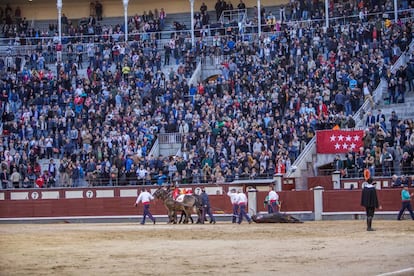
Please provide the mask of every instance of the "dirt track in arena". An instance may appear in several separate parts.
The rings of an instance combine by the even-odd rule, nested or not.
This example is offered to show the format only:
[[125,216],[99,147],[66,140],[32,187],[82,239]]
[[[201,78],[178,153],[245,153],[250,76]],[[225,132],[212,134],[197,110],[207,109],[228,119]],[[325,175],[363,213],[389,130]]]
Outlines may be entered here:
[[[142,225],[131,223],[99,223],[95,224],[77,223],[33,224],[0,224],[0,275],[200,275],[204,274],[213,275],[374,275],[414,267],[414,221],[374,221],[377,232],[365,232],[365,221],[358,221],[340,221],[306,222],[302,224],[248,224],[236,225],[220,221],[214,225],[168,225],[164,223]],[[414,271],[411,272],[398,275],[413,275]]]

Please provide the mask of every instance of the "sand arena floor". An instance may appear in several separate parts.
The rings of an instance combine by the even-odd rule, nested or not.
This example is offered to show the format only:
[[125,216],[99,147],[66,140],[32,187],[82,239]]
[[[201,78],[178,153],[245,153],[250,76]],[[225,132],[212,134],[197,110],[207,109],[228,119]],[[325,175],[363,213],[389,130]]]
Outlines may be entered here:
[[[168,225],[164,223],[141,225],[137,223],[96,223],[4,224],[0,225],[0,275],[296,275],[375,275],[414,267],[414,221],[385,221],[374,220],[375,232],[365,232],[365,221],[336,221],[306,222],[302,224],[248,224],[236,225],[220,221],[214,225]],[[398,275],[414,275],[414,271],[397,274]]]

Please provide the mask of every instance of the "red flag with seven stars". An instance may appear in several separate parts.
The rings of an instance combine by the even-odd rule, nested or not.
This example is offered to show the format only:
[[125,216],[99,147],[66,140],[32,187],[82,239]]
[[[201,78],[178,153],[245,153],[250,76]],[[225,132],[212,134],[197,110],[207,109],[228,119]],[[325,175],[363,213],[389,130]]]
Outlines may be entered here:
[[333,154],[334,153],[347,153],[350,149],[354,152],[358,151],[363,145],[363,130],[322,130],[316,132],[316,141],[317,153]]

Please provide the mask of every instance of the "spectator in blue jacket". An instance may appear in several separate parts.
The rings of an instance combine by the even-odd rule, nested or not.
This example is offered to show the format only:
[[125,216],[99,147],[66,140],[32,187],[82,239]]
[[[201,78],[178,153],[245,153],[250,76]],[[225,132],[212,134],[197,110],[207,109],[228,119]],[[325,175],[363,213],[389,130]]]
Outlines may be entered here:
[[404,185],[404,187],[402,191],[401,192],[402,206],[400,210],[398,215],[397,220],[401,220],[402,215],[406,209],[408,210],[410,214],[412,219],[414,220],[414,215],[411,204],[411,197],[413,197],[414,195],[414,193],[409,194],[408,185]]
[[164,175],[162,170],[159,170],[159,174],[156,177],[157,184],[158,186],[162,186],[166,181],[167,177],[165,174]]

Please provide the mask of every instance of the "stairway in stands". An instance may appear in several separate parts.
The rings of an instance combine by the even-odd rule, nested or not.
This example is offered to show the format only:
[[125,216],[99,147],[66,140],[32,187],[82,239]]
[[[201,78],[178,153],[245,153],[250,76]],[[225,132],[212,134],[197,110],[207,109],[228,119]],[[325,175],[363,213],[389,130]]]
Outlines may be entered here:
[[[393,103],[389,104],[387,100],[382,100],[379,105],[377,109],[381,109],[383,114],[385,115],[387,128],[389,131],[391,128],[389,120],[391,116],[392,111],[395,111],[398,118],[402,120],[407,119],[414,119],[414,91],[410,91],[412,92],[407,92],[405,95],[405,101],[404,103],[400,103],[394,104]],[[383,95],[387,96],[387,92],[385,90]],[[377,113],[373,112],[374,116]]]
[[[354,115],[357,128],[364,128],[365,117],[367,112],[371,110],[376,114],[376,109],[381,109],[386,117],[387,128],[391,130],[389,120],[392,111],[395,111],[399,118],[400,119],[414,119],[414,108],[412,108],[414,101],[414,92],[405,93],[405,103],[391,104],[384,102],[384,97],[387,97],[387,82],[382,80],[374,93],[374,98],[376,105],[372,110],[368,100],[364,102],[362,106]],[[298,190],[307,189],[307,178],[311,176],[316,176],[318,167],[332,162],[335,156],[334,154],[316,154],[316,138],[314,137],[307,145],[300,155],[296,160],[289,171],[284,176],[295,178],[296,188]],[[403,54],[393,66],[392,71],[395,72],[400,66],[404,66],[414,53],[414,41],[412,41],[407,52]]]

